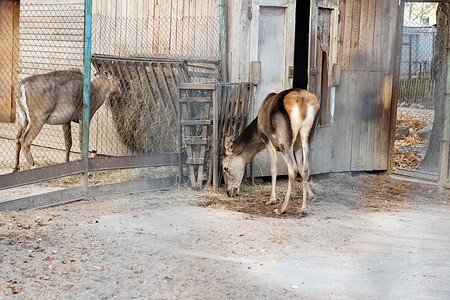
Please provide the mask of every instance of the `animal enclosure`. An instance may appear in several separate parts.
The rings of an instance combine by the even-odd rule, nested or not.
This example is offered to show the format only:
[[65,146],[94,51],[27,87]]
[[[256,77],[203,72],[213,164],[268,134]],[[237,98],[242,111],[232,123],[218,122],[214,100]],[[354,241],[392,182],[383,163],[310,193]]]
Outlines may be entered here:
[[[123,16],[111,15],[109,11],[94,5],[92,19],[92,63],[90,76],[92,80],[105,72],[119,79],[121,93],[107,91],[103,97],[106,101],[93,116],[89,132],[90,171],[98,171],[119,168],[151,167],[136,175],[134,179],[158,178],[159,174],[173,178],[177,174],[176,170],[159,172],[155,167],[176,165],[177,140],[177,110],[178,95],[177,85],[183,82],[217,82],[221,77],[218,60],[218,16],[214,13],[206,15],[181,12],[177,14],[167,14],[164,7],[150,7],[157,15],[152,14]],[[15,143],[18,128],[15,123],[16,105],[14,87],[17,82],[31,76],[58,70],[82,70],[85,21],[84,0],[65,3],[48,1],[44,3],[37,1],[24,1],[1,1],[1,14],[10,17],[0,24],[0,32],[4,42],[6,64],[0,86],[2,113],[0,127],[0,163],[1,189],[68,175],[80,174],[83,170],[78,135],[81,130],[76,123],[72,123],[73,144],[67,164],[60,164],[66,161],[64,136],[61,126],[51,125],[56,123],[48,120],[30,147],[38,170],[25,171],[31,166],[21,154],[20,173],[8,174],[14,169]],[[31,93],[27,91],[18,100],[28,103]],[[123,180],[133,180],[133,176],[124,175]],[[174,184],[172,179],[160,185]],[[82,108],[82,103],[78,102],[78,107]]]

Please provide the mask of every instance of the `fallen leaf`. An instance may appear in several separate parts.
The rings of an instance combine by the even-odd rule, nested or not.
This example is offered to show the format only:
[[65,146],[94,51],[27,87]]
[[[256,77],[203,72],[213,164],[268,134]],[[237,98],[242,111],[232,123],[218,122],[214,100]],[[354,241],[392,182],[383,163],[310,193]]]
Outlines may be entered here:
[[16,289],[16,287],[14,286],[9,286],[6,288],[12,289]]
[[167,280],[171,280],[173,279],[167,276],[164,276],[163,279]]
[[99,270],[104,270],[104,266],[98,267],[100,266],[92,266],[95,268]]
[[272,260],[272,264],[275,264],[276,263],[275,260]]
[[295,285],[290,286],[292,287],[290,288],[297,289],[300,287],[298,286],[294,284]]
[[51,261],[54,259],[52,257],[48,256],[42,260],[45,261]]

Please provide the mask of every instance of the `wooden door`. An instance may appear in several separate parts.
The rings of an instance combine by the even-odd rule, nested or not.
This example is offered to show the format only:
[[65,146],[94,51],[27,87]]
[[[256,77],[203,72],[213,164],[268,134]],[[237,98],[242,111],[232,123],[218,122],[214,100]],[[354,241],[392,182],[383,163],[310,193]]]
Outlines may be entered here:
[[14,86],[17,82],[18,68],[19,32],[19,10],[20,6],[19,1],[8,0],[4,1],[0,1],[0,122],[15,122],[15,104],[13,96]]
[[295,0],[258,0],[253,2],[253,14],[251,26],[250,61],[259,61],[261,65],[261,82],[257,85],[256,92],[256,100],[254,112],[255,116],[262,102],[266,95],[272,92],[279,92],[285,89],[292,87],[292,77],[289,71],[293,66],[295,34]]
[[[256,88],[256,98],[252,117],[256,117],[258,111],[264,99],[269,93],[273,92],[277,93],[292,87],[292,80],[294,57],[295,31],[295,0],[257,0],[252,2],[253,14],[251,23],[250,44],[250,60],[260,62],[261,73],[260,76],[260,82]],[[253,164],[253,175],[257,177],[270,175],[270,157],[267,151],[262,151],[255,158]],[[278,174],[287,174],[287,169],[283,159],[279,156],[279,166]]]
[[311,0],[310,48],[309,67],[308,90],[316,95],[321,104],[321,108],[319,112],[319,121],[311,147],[311,173],[321,173],[331,171],[332,151],[331,142],[333,138],[333,128],[335,104],[335,91],[336,87],[339,83],[339,65],[337,65],[337,42],[339,13],[338,8],[338,1],[334,0]]

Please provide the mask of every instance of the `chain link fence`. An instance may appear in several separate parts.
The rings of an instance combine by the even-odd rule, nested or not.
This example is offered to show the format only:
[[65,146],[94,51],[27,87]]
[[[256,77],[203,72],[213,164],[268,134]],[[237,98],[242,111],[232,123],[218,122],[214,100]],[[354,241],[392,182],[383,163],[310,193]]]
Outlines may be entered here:
[[404,6],[404,15],[400,73],[398,88],[397,126],[395,134],[394,171],[437,181],[438,175],[439,148],[442,139],[443,117],[443,93],[446,88],[442,84],[446,77],[446,72],[443,72],[444,62],[442,58],[442,49],[446,49],[446,36],[448,36],[448,25],[442,20],[443,14],[438,12],[444,4],[421,2],[406,2]]
[[[219,60],[219,17],[181,17],[115,18],[94,13],[92,20],[92,30],[91,117],[89,143],[90,157],[98,156],[103,157],[114,156],[127,157],[145,154],[171,153],[177,151],[176,104],[177,84],[181,82],[216,82],[220,79]],[[37,168],[81,159],[79,129],[82,107],[84,35],[84,1],[74,1],[68,4],[53,4],[30,1],[0,1],[0,34],[2,38],[0,66],[0,175],[19,169],[26,170],[34,163]],[[139,178],[164,177],[166,171],[151,169],[127,171],[108,171],[109,183]],[[105,183],[95,173],[89,179],[96,184]],[[61,180],[56,184],[72,185],[66,181]],[[177,173],[177,168],[173,168],[169,173]],[[71,152],[67,151],[72,139]],[[72,183],[79,185],[79,178]]]
[[[8,0],[1,1],[0,8],[1,17],[0,34],[2,38],[1,50],[2,72],[0,83],[2,112],[9,112],[9,120],[3,115],[0,121],[0,137],[2,141],[0,145],[0,174],[8,173],[15,167],[17,154],[15,141],[16,135],[27,147],[30,142],[36,166],[40,166],[64,162],[66,158],[64,136],[60,126],[48,125],[52,123],[61,125],[63,121],[58,119],[61,115],[65,115],[62,119],[71,117],[74,113],[73,109],[67,106],[66,102],[58,104],[55,111],[55,100],[51,97],[53,92],[47,93],[50,88],[55,94],[66,90],[67,86],[60,86],[57,81],[76,82],[72,88],[82,88],[82,82],[79,82],[83,60],[84,26],[84,5],[74,5],[22,3]],[[50,72],[69,69],[76,70],[48,81],[48,77],[29,77]],[[79,149],[78,139],[74,139],[74,149]],[[80,156],[73,152],[70,159],[76,159]],[[74,127],[73,136],[78,136],[78,128]],[[77,91],[70,94],[75,97]],[[59,116],[51,114],[56,111]],[[21,168],[25,168],[25,164],[21,164]],[[19,158],[26,158],[20,155]]]

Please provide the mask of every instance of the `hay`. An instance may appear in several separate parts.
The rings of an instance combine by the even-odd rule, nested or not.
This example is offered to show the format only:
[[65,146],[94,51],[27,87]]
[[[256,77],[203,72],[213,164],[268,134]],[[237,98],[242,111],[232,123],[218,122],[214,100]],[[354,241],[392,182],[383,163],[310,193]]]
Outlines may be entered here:
[[[109,184],[139,180],[143,180],[173,177],[178,175],[178,166],[168,166],[166,167],[156,167],[142,168],[126,169],[90,172],[89,175],[89,186],[97,186]],[[80,186],[83,174],[78,174],[59,178],[38,183],[35,185],[42,187],[59,187],[66,188]]]
[[111,98],[108,104],[113,116],[114,125],[119,136],[124,145],[133,151],[147,154],[177,152],[177,124],[176,113],[171,109],[159,101],[155,101],[151,93],[150,89],[143,88],[139,80],[134,80],[128,83],[122,94]]

